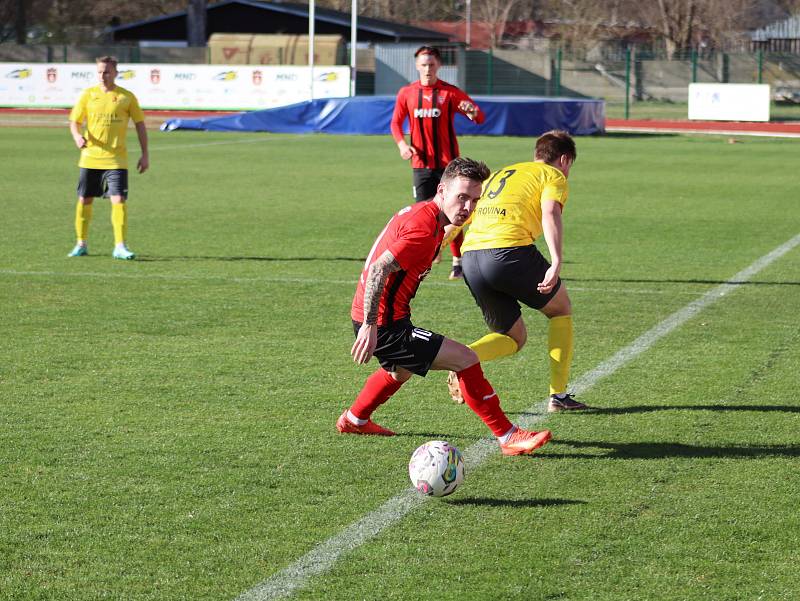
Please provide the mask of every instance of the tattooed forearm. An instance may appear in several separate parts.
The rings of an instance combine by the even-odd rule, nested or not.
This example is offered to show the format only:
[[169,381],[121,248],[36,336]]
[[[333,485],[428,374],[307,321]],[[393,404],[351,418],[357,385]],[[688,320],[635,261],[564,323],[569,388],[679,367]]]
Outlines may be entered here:
[[374,325],[377,321],[380,299],[384,289],[387,278],[393,272],[399,271],[402,269],[388,249],[370,266],[365,284],[364,293],[364,304],[363,308],[365,323],[369,325]]

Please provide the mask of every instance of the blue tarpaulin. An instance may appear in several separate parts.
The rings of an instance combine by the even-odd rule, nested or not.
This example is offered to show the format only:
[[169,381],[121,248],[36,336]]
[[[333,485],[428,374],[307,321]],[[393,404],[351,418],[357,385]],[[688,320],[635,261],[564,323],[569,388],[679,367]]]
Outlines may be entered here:
[[[393,96],[364,96],[348,98],[316,99],[282,107],[222,116],[193,119],[169,119],[160,126],[163,131],[184,130],[275,132],[273,133],[318,133],[359,135],[363,134],[382,135],[390,133],[390,123],[395,101]],[[473,98],[487,116],[484,123],[479,125],[462,116],[455,116],[455,126],[457,133],[465,135],[536,136],[553,129],[563,129],[575,135],[588,135],[603,132],[605,124],[604,101],[593,99],[480,96]]]

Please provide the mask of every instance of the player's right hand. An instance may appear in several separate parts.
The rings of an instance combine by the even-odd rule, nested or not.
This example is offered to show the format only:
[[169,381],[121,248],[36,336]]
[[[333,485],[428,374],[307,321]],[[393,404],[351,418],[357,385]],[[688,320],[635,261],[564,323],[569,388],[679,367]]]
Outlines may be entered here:
[[78,149],[82,149],[87,146],[86,145],[86,140],[82,136],[78,136],[74,138],[75,143],[78,148]]
[[412,156],[417,155],[418,153],[417,149],[411,145],[405,144],[400,149],[400,155],[403,160],[408,160],[412,158]]
[[362,324],[356,337],[356,339],[351,349],[351,355],[356,363],[361,364],[367,363],[371,358],[377,343],[377,326],[374,325]]
[[542,281],[537,284],[537,291],[542,294],[546,294],[551,291],[558,281],[560,268],[556,266],[551,266],[546,272]]

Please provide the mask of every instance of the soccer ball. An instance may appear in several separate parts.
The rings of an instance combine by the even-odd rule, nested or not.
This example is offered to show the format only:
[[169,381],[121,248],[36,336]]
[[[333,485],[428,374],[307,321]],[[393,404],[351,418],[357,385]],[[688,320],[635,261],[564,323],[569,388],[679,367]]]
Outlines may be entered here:
[[415,450],[411,457],[409,464],[409,476],[414,487],[422,494],[438,497],[446,496],[454,492],[464,479],[464,463],[461,453],[456,447],[445,441],[437,441],[425,442]]

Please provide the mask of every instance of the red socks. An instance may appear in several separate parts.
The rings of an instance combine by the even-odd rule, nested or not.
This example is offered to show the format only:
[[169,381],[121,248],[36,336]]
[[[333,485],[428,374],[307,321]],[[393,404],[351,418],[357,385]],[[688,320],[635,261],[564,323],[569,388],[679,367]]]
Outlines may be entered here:
[[382,404],[387,400],[401,387],[403,383],[396,380],[384,369],[379,369],[368,377],[361,391],[350,408],[353,415],[360,419],[369,419],[372,413]]
[[456,258],[460,258],[462,256],[461,251],[461,247],[464,240],[464,234],[462,229],[458,234],[450,243],[450,248],[452,256]]
[[[499,398],[484,376],[480,362],[457,373],[459,386],[466,403],[490,429],[495,436],[501,436],[507,433],[513,426],[501,408]],[[384,369],[379,369],[368,377],[361,391],[350,408],[353,415],[360,419],[369,419],[374,411],[400,389],[403,383],[396,380]]]
[[500,407],[499,398],[484,376],[480,362],[457,373],[460,389],[466,403],[492,431],[495,436],[501,436],[507,433],[513,426]]

